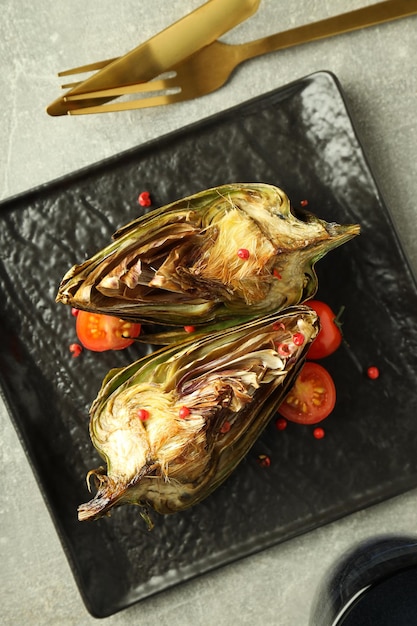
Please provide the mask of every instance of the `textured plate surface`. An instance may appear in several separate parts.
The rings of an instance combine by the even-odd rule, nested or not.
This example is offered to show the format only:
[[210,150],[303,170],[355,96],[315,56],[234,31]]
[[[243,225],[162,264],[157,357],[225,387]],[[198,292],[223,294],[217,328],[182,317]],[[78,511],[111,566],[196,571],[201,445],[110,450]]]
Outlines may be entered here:
[[[85,602],[92,615],[104,617],[158,591],[404,491],[417,484],[415,373],[417,369],[417,288],[353,127],[341,88],[333,75],[322,71],[180,131],[0,204],[0,369],[3,391],[11,416],[39,482]],[[101,465],[88,436],[88,409],[107,370],[136,359],[144,348],[132,347],[123,352],[99,354],[84,352],[80,359],[72,359],[67,346],[75,340],[75,326],[68,307],[54,304],[58,284],[68,268],[107,244],[113,231],[141,212],[136,199],[142,190],[150,191],[155,207],[217,184],[260,181],[283,187],[296,207],[306,198],[312,212],[329,221],[361,223],[362,235],[334,252],[318,264],[319,296],[337,310],[344,304],[344,333],[347,344],[325,362],[336,383],[339,397],[335,411],[325,423],[326,437],[319,441],[313,438],[311,428],[291,424],[281,433],[271,423],[232,477],[212,496],[192,510],[167,517],[154,516],[155,529],[148,533],[134,506],[115,511],[111,518],[83,524],[77,521],[76,506],[88,499],[85,481],[87,470]],[[381,371],[380,379],[371,382],[364,373],[368,365],[377,365]],[[263,469],[256,460],[259,454],[269,454],[272,466]]]

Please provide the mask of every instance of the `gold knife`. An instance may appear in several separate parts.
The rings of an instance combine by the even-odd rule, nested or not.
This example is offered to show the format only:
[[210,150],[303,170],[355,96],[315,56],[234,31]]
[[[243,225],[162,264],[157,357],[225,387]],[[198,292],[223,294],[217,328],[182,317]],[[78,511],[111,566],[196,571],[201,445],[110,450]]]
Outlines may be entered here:
[[[113,87],[118,87],[150,80],[205,46],[213,42],[219,37],[252,15],[258,8],[261,0],[210,0],[125,55],[117,58],[65,94],[75,94]],[[64,102],[64,95],[47,106],[47,113],[54,116],[67,114],[68,110],[92,105],[91,100],[84,100],[80,103]],[[100,100],[94,99],[93,104],[106,102],[111,98]]]

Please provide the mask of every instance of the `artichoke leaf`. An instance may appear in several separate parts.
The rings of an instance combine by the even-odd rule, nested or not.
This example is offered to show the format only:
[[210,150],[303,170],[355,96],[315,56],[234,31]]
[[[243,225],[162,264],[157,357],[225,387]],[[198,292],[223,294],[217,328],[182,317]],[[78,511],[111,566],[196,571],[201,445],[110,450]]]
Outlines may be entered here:
[[93,444],[106,463],[106,469],[93,470],[88,474],[95,477],[97,492],[91,500],[79,507],[79,520],[89,520],[99,518],[118,506],[129,504],[139,505],[144,510],[151,508],[161,514],[175,513],[193,506],[211,494],[231,473],[250,449],[279,405],[303,363],[310,343],[317,336],[319,324],[317,314],[307,306],[300,305],[264,317],[177,345],[161,348],[124,368],[112,370],[104,380],[90,411],[90,433]]
[[200,328],[207,324],[235,325],[237,321],[263,316],[302,302],[313,296],[317,288],[317,279],[313,265],[328,252],[360,233],[358,225],[341,225],[326,222],[310,214],[295,214],[284,191],[274,186],[260,183],[246,184],[235,183],[216,187],[182,199],[141,216],[117,231],[111,243],[82,264],[73,266],[63,277],[56,296],[57,301],[80,309],[112,315],[128,320],[177,327],[195,325]]

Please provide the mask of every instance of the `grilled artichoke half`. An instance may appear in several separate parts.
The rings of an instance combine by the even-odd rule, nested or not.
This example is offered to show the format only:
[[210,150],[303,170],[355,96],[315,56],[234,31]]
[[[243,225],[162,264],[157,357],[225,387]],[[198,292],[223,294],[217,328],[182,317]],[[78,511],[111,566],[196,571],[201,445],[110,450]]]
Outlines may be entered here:
[[227,321],[226,325],[268,314],[302,302],[313,296],[318,286],[313,265],[330,250],[342,244],[359,233],[359,226],[328,223],[310,214],[297,217],[291,210],[289,199],[283,191],[273,185],[257,184],[231,184],[213,188],[175,202],[138,218],[115,233],[113,242],[84,263],[69,270],[62,280],[56,300],[77,308],[113,315],[124,319],[176,326],[195,325]]
[[309,345],[318,333],[318,318],[313,310],[300,304],[280,314],[274,314],[183,344],[159,350],[126,367],[109,372],[91,408],[90,433],[93,444],[106,462],[108,471],[102,468],[88,472],[95,477],[97,492],[93,499],[79,507],[79,520],[98,519],[113,507],[129,504],[151,507],[163,515],[188,508],[205,498],[227,478],[251,447],[281,402],[304,360]]

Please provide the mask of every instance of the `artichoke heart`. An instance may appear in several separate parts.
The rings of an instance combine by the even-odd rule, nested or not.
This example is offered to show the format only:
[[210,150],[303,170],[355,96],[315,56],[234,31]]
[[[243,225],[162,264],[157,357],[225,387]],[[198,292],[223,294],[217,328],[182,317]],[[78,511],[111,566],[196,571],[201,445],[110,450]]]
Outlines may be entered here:
[[79,507],[79,520],[98,519],[114,507],[132,503],[165,514],[177,512],[196,504],[213,492],[230,474],[250,449],[279,405],[303,363],[310,343],[317,336],[319,324],[317,314],[306,305],[289,307],[285,312],[272,314],[174,346],[162,348],[124,368],[110,370],[90,410],[90,433],[92,442],[108,466],[88,472],[95,478],[97,492],[93,499]]
[[286,194],[276,187],[268,184],[228,184],[200,192],[143,215],[116,232],[111,243],[88,260],[70,269],[62,279],[56,300],[77,308],[117,316],[124,319],[175,326],[194,325],[220,322],[228,325],[262,316],[302,302],[313,296],[318,286],[313,265],[329,251],[359,234],[359,226],[328,223],[310,214],[295,215]]

